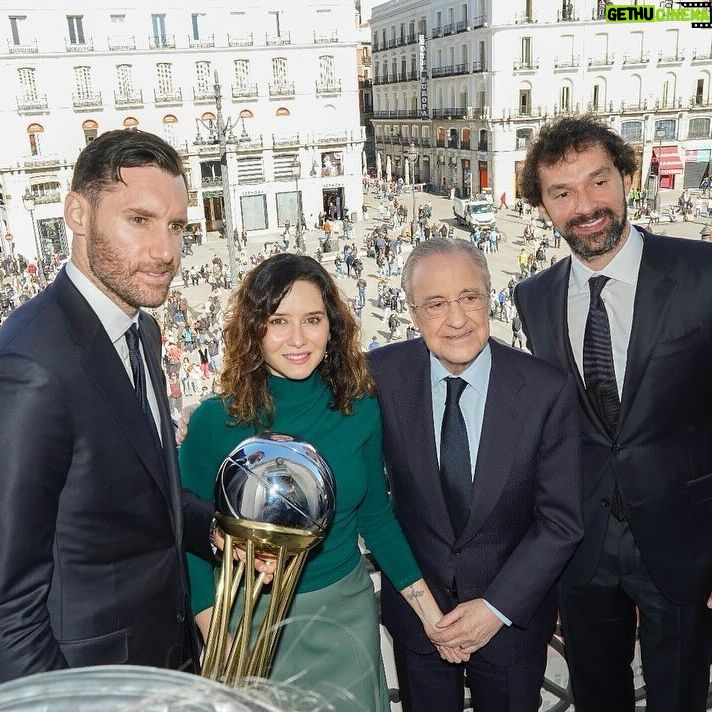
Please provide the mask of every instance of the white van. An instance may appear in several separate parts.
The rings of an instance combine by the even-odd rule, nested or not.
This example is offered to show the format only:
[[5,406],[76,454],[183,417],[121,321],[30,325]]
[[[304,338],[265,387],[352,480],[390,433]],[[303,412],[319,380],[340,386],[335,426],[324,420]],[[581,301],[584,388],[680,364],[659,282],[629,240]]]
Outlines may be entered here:
[[475,226],[484,227],[492,227],[495,223],[495,216],[493,210],[493,206],[490,202],[483,200],[475,200],[459,198],[455,198],[453,205],[453,212],[458,223],[470,228]]

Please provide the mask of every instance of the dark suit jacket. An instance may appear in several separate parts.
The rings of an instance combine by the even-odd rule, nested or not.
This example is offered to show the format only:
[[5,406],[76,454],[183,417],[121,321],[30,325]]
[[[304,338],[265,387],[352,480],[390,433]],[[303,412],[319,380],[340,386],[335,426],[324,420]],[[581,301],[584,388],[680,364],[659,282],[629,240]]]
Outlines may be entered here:
[[644,241],[617,433],[610,438],[592,410],[574,360],[567,328],[567,299],[571,257],[561,261],[517,286],[515,300],[532,353],[575,374],[581,411],[585,536],[565,574],[566,580],[578,586],[589,582],[597,565],[609,514],[605,506],[612,496],[615,472],[624,497],[629,524],[647,570],[662,594],[678,604],[699,604],[712,590],[712,324],[712,249],[706,243],[656,236],[642,230]]
[[26,305],[14,311],[0,330],[0,451],[0,490],[3,496],[0,505],[0,681],[56,668],[122,663],[175,667],[195,665],[197,642],[190,610],[182,541],[185,507],[189,548],[209,557],[208,530],[212,509],[180,489],[173,433],[160,366],[160,333],[154,320],[142,312],[140,322],[146,358],[160,408],[164,453],[157,447],[123,364],[94,312],[63,271],[51,285]]
[[[440,481],[433,424],[429,353],[422,339],[417,339],[374,350],[368,354],[376,381],[384,428],[384,455],[395,511],[427,581],[443,611],[450,611],[459,602],[451,596],[454,581],[460,602],[482,597],[513,621],[513,626],[502,628],[480,654],[494,664],[507,665],[533,654],[549,641],[555,624],[554,584],[582,535],[580,477],[575,392],[572,379],[548,364],[490,339],[492,367],[473,485],[469,518],[460,537],[453,534]],[[395,640],[418,652],[433,651],[421,624],[403,598],[385,580],[382,593],[382,618]]]

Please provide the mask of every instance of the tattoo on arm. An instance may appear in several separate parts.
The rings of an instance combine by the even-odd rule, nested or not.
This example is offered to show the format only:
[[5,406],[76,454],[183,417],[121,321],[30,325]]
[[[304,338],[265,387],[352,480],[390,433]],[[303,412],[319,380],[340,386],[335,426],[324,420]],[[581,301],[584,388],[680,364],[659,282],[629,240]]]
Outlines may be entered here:
[[424,591],[421,589],[416,589],[412,584],[407,591],[406,595],[406,599],[415,604],[417,604],[417,609],[418,609],[420,618],[424,620],[426,619],[426,614],[422,606],[420,601],[418,599],[424,595]]

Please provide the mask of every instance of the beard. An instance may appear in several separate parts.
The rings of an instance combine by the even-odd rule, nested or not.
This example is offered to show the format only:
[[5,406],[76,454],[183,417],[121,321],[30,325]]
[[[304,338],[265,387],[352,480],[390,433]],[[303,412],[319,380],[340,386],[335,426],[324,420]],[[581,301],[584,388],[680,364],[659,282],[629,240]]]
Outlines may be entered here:
[[[87,236],[87,258],[97,286],[116,304],[129,313],[144,307],[155,308],[163,304],[167,296],[171,282],[179,267],[179,261],[175,259],[167,263],[161,260],[144,261],[140,263],[130,262],[123,253],[111,239],[97,230],[92,219]],[[165,275],[165,284],[147,283],[140,275],[144,272]]]
[[[584,260],[589,260],[608,253],[617,247],[620,243],[627,224],[627,206],[624,199],[618,214],[611,208],[600,208],[585,216],[579,216],[568,221],[560,233],[569,246],[574,254]],[[609,220],[609,224],[604,228],[596,232],[580,235],[575,232],[575,227],[606,216]]]

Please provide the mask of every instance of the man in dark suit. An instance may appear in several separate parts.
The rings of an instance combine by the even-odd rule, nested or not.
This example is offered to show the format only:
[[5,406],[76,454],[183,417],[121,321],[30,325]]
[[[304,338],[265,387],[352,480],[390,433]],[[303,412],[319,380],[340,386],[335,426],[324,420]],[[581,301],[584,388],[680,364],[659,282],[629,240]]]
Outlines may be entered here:
[[518,285],[514,297],[532,353],[568,370],[576,378],[581,415],[585,535],[561,581],[560,606],[576,712],[631,712],[635,709],[632,664],[638,620],[648,712],[701,712],[706,709],[712,618],[708,598],[712,585],[712,312],[712,249],[698,242],[653,235],[627,222],[626,196],[636,167],[634,151],[617,134],[588,116],[547,124],[529,151],[522,177],[523,197],[555,225],[571,248],[572,256]]
[[572,378],[546,363],[489,338],[488,306],[491,283],[484,254],[465,241],[433,238],[418,245],[409,256],[403,275],[403,287],[421,338],[371,351],[368,355],[376,381],[384,428],[384,454],[395,510],[429,586],[444,612],[440,634],[432,638],[438,645],[459,648],[465,661],[458,664],[441,660],[408,606],[385,580],[382,595],[382,618],[393,637],[402,702],[406,712],[458,712],[463,709],[465,672],[477,712],[536,712],[544,674],[547,646],[555,624],[554,584],[581,536],[580,485],[575,390]]
[[198,642],[190,612],[183,546],[208,558],[211,508],[179,488],[174,437],[160,362],[160,335],[157,323],[139,308],[160,306],[178,267],[183,230],[187,221],[187,191],[180,156],[159,137],[139,132],[113,131],[100,136],[80,153],[65,206],[65,220],[74,233],[71,260],[50,286],[10,316],[0,330],[0,451],[0,480],[0,681],[59,668],[125,663],[195,670]]

